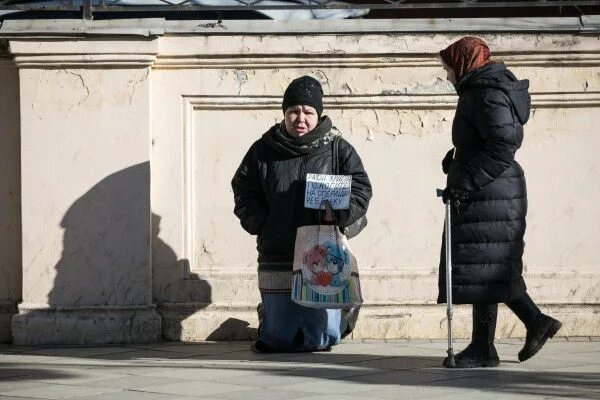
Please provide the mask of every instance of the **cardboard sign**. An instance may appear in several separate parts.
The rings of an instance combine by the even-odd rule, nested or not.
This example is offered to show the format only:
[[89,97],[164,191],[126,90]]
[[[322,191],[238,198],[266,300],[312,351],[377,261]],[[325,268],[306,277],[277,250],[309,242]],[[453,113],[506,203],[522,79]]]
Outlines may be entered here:
[[306,179],[305,202],[305,207],[312,209],[319,209],[323,200],[328,200],[331,204],[333,209],[349,209],[352,176],[348,175],[307,174]]

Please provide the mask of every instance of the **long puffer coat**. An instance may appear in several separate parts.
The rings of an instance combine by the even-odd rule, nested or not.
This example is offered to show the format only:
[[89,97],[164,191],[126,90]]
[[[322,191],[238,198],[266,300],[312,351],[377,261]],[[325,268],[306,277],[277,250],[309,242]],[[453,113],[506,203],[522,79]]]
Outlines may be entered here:
[[[250,147],[232,180],[235,204],[234,213],[238,217],[243,228],[252,235],[257,235],[258,263],[275,262],[284,263],[293,261],[296,231],[299,226],[315,225],[319,223],[319,211],[303,207],[307,173],[332,174],[333,170],[332,140],[321,140],[322,144],[300,153],[296,147],[278,137],[279,123],[268,131]],[[340,137],[338,147],[339,161],[339,173],[343,175],[351,175],[352,179],[349,210],[335,210],[336,224],[342,228],[350,226],[366,214],[372,193],[370,181],[358,154],[351,144]],[[324,117],[313,133],[304,137],[319,135],[332,137],[333,131],[338,134],[328,117]],[[299,143],[303,137],[295,140]]]
[[[494,63],[465,74],[457,85],[459,100],[452,128],[452,140],[455,147],[454,157],[448,169],[447,187],[468,192],[469,200],[452,214],[452,254],[453,274],[452,278],[453,302],[459,304],[492,303],[508,302],[522,296],[526,289],[522,275],[523,267],[522,258],[524,247],[523,239],[526,227],[527,197],[524,171],[515,159],[515,154],[523,142],[523,126],[528,120],[530,108],[529,80],[519,80],[501,63]],[[439,270],[439,290],[438,303],[446,302],[445,248],[443,240]]]

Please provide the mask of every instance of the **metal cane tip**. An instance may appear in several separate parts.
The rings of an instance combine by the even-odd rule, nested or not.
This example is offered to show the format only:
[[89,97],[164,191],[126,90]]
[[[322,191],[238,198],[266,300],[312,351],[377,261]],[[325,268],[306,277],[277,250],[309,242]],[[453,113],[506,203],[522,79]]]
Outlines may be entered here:
[[450,368],[455,368],[456,366],[455,359],[453,351],[448,351],[448,353],[447,366]]
[[449,367],[451,368],[455,368],[456,366],[456,365],[454,357],[450,357],[449,361],[448,362]]

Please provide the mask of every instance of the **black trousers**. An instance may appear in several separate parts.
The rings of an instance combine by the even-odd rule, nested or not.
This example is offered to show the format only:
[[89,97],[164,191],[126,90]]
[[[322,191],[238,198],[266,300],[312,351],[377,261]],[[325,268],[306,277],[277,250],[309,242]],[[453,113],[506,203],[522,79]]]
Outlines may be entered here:
[[[487,344],[493,344],[496,327],[498,304],[473,304],[473,322],[472,341],[476,343]],[[529,295],[526,293],[521,297],[506,304],[511,310],[525,325],[527,329],[531,329],[535,327],[541,312]]]

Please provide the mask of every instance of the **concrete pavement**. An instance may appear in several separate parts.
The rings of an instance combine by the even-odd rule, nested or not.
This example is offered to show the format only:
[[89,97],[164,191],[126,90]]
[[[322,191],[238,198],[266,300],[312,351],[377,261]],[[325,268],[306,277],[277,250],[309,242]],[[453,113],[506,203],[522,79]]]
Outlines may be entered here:
[[[441,367],[446,341],[349,341],[337,346],[331,353],[277,354],[257,354],[251,351],[247,342],[185,344],[169,342],[146,345],[120,345],[100,347],[19,347],[7,345],[0,346],[0,399],[145,400],[174,399],[243,400],[298,399],[309,400],[332,399],[338,400],[453,399],[600,399],[600,338],[560,338],[552,341],[534,358],[524,363],[518,363],[517,353],[523,344],[523,340],[502,340],[497,344],[502,366],[494,369],[451,370]],[[465,347],[466,341],[458,341],[456,349]]]

